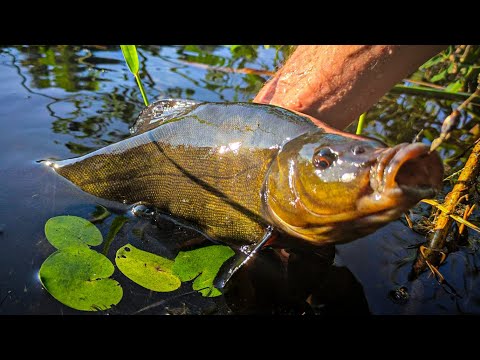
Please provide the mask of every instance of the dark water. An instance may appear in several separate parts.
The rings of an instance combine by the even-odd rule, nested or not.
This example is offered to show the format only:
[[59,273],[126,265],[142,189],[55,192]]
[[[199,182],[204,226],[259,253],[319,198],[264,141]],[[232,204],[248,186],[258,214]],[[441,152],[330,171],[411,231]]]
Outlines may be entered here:
[[[99,46],[0,47],[0,50],[0,200],[0,314],[83,314],[60,304],[43,289],[38,279],[38,271],[42,263],[54,250],[44,237],[44,224],[50,217],[67,214],[91,218],[98,206],[95,198],[78,190],[36,161],[44,159],[63,159],[86,153],[127,137],[129,128],[144,105],[139,92],[118,48]],[[123,285],[124,296],[120,304],[106,312],[110,314],[229,314],[234,313],[343,314],[435,314],[480,313],[480,285],[478,275],[477,237],[471,233],[470,244],[451,254],[440,270],[454,290],[442,286],[427,272],[411,283],[407,278],[418,245],[424,241],[424,237],[412,231],[399,219],[372,235],[348,244],[326,249],[322,254],[296,253],[290,255],[287,273],[278,253],[267,250],[234,279],[225,297],[205,298],[191,290],[191,283],[183,284],[179,290],[166,294],[151,292],[133,283],[116,270],[113,277]],[[150,101],[160,97],[186,98],[209,101],[250,101],[268,76],[260,73],[248,74],[213,68],[250,68],[271,70],[282,60],[283,52],[275,48],[210,46],[196,47],[140,47],[144,84]],[[427,142],[437,135],[443,118],[451,111],[452,100],[431,100],[390,92],[370,111],[368,117],[379,121],[369,123],[366,133],[392,144],[411,140],[424,127],[428,130],[423,141]],[[108,255],[112,260],[117,249],[128,242],[145,250],[172,257],[180,250],[194,248],[201,239],[197,234],[162,219],[157,226],[147,219],[130,218],[110,248]],[[465,156],[459,156],[472,138],[473,118],[466,115],[462,120],[462,128],[440,153],[452,168],[458,167]],[[111,215],[97,224],[105,238],[114,219],[124,214],[121,206],[110,209]],[[419,206],[416,213],[427,212]]]

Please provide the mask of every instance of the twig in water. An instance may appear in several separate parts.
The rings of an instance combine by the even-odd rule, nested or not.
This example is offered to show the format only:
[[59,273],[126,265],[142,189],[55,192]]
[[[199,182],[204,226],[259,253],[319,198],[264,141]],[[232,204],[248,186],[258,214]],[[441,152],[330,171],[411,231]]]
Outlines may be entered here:
[[[471,205],[473,206],[467,205],[467,206],[464,213],[463,218],[466,222],[468,219],[472,213],[476,205],[476,204]],[[464,230],[465,226],[464,222],[463,224],[462,222],[459,227],[459,234],[462,234]]]
[[460,200],[465,199],[464,195],[468,194],[471,185],[475,182],[480,170],[480,141],[477,141],[457,181],[452,190],[445,198],[443,204],[439,204],[433,200],[421,200],[432,205],[442,211],[435,217],[434,224],[434,230],[428,240],[423,253],[418,252],[409,277],[412,280],[418,277],[427,267],[427,261],[434,266],[440,266],[439,262],[438,251],[446,251],[446,239],[453,222],[456,221],[472,228],[480,232],[480,228],[472,224],[461,217],[455,214],[455,210]]
[[413,223],[408,214],[409,213],[404,213],[405,218],[410,229],[413,229]]
[[437,147],[441,145],[442,142],[450,137],[452,131],[457,127],[458,121],[460,117],[460,111],[464,110],[468,105],[475,97],[480,96],[480,83],[476,91],[467,99],[445,119],[442,125],[441,132],[440,136],[433,141],[430,148],[430,152],[434,151]]
[[201,289],[187,292],[185,293],[170,297],[166,299],[149,305],[131,314],[134,315],[135,315],[147,310],[160,306],[164,305],[168,302],[177,298],[192,294],[197,292],[208,288],[209,287],[206,287]]

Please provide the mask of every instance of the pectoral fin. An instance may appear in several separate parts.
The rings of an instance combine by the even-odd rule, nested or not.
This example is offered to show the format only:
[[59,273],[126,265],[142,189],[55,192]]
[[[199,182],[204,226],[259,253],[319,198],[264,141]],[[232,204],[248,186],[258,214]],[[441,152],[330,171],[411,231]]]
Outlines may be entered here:
[[236,272],[249,262],[250,259],[264,246],[268,243],[274,233],[273,227],[269,226],[264,236],[261,241],[252,248],[248,248],[246,245],[245,248],[237,250],[235,255],[230,263],[228,268],[219,274],[215,280],[215,287],[220,290],[223,290],[228,282]]

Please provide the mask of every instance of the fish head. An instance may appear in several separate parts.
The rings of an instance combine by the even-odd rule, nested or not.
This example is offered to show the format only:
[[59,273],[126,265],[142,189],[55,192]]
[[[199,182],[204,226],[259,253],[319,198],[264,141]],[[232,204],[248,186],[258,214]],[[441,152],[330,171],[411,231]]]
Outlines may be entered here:
[[264,210],[275,225],[291,236],[305,240],[316,245],[324,243],[344,243],[366,235],[400,216],[422,199],[434,197],[441,187],[443,176],[443,164],[437,152],[429,152],[429,147],[422,143],[403,143],[390,148],[380,141],[369,138],[339,133],[327,133],[319,130],[301,135],[285,144],[270,167],[263,190]]

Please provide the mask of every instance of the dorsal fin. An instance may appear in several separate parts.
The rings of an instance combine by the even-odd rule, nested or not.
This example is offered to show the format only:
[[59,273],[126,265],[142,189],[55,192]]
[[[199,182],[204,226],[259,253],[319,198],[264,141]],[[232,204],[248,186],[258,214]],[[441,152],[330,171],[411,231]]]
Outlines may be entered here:
[[193,100],[173,99],[162,99],[151,104],[141,111],[135,123],[130,130],[131,135],[137,135],[148,131],[161,125],[167,121],[178,117],[185,114],[201,103]]

